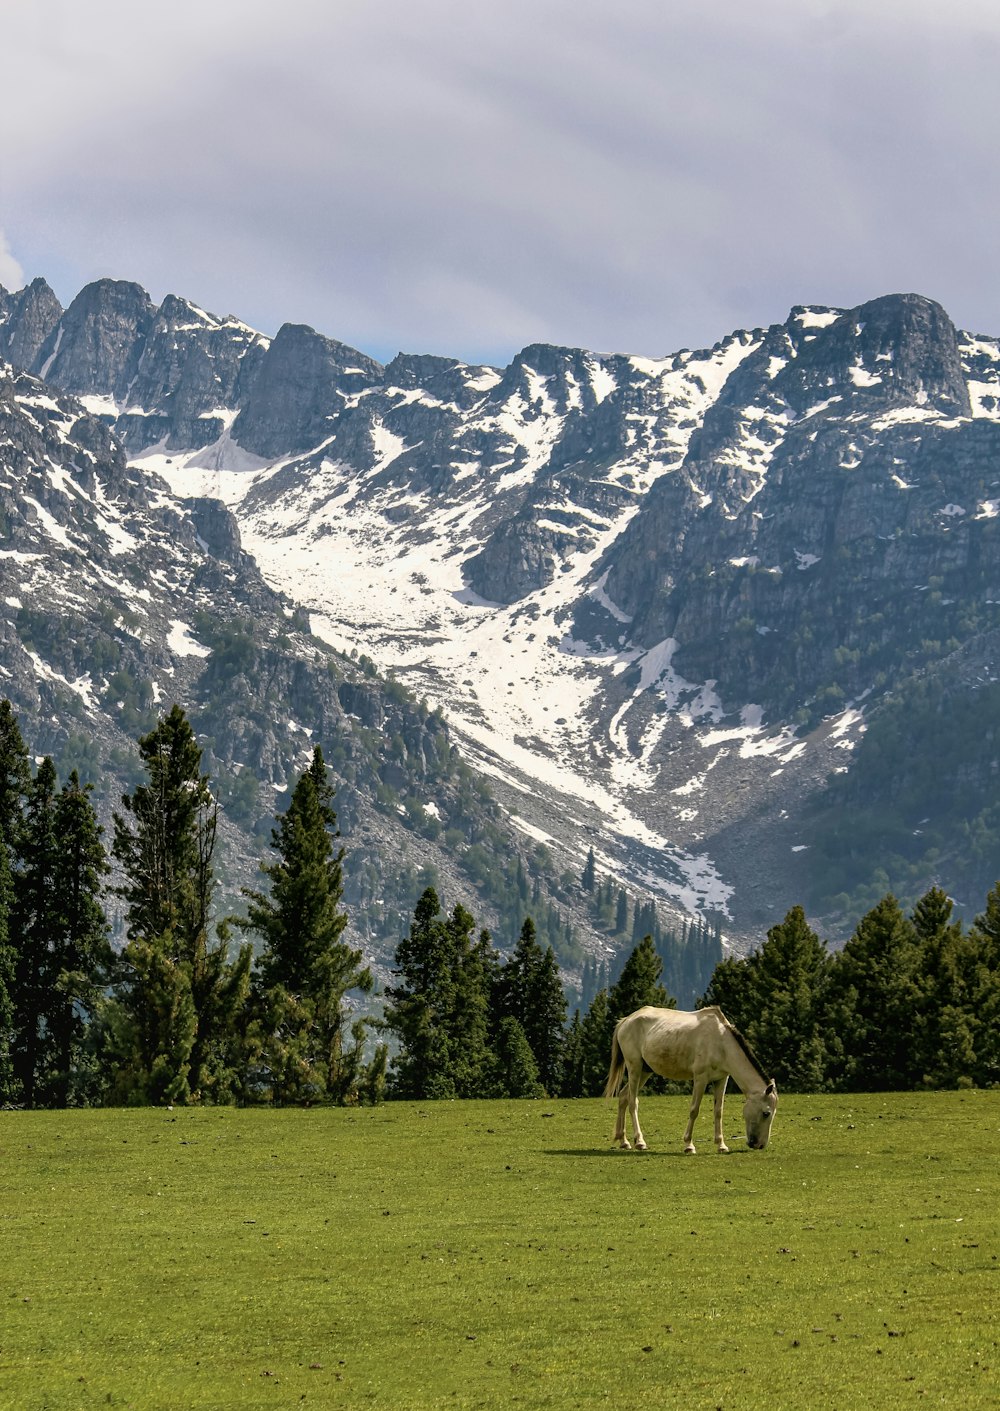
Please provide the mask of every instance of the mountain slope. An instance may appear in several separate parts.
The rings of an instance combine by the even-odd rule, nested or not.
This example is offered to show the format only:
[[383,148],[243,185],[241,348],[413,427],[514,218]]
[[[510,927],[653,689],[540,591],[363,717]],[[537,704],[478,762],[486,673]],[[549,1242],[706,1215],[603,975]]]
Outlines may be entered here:
[[[21,348],[36,371],[81,393],[126,442],[134,470],[166,477],[176,494],[225,499],[266,582],[308,611],[314,631],[345,652],[362,652],[442,712],[528,843],[542,843],[572,872],[593,845],[599,867],[683,910],[721,914],[733,939],[752,940],[795,900],[849,899],[877,862],[830,852],[831,818],[875,806],[852,764],[860,742],[928,676],[945,681],[953,704],[982,688],[974,672],[949,673],[957,652],[990,676],[997,628],[1000,356],[995,339],[958,333],[940,306],[916,295],[890,295],[852,310],[796,308],[781,325],[735,333],[709,349],[654,360],[533,344],[503,370],[402,354],[385,367],[311,330],[287,326],[272,340],[174,299],[155,309],[136,287],[101,281],[55,317],[44,288],[0,298],[0,346]],[[983,890],[990,847],[972,868],[957,841],[907,865],[906,886],[933,880]],[[970,743],[965,767],[994,768],[991,738]],[[947,839],[962,810],[953,798],[938,830]]]
[[[535,888],[544,922],[554,910],[558,879],[520,838],[457,752],[442,715],[375,677],[371,664],[342,657],[310,633],[305,614],[267,584],[241,544],[237,524],[217,499],[176,499],[160,479],[130,466],[113,432],[73,397],[0,365],[0,693],[10,698],[33,751],[52,754],[64,777],[74,767],[97,785],[96,801],[106,826],[122,789],[137,779],[136,739],[176,700],[190,713],[222,804],[224,906],[238,905],[238,888],[254,880],[276,808],[319,742],[338,782],[336,811],[351,853],[345,889],[355,936],[383,970],[423,886],[434,880],[448,896],[468,896],[502,943],[512,939],[521,921],[501,895],[519,872]],[[488,871],[479,865],[476,850],[491,849],[506,861]],[[576,954],[557,926],[562,958],[571,964]]]

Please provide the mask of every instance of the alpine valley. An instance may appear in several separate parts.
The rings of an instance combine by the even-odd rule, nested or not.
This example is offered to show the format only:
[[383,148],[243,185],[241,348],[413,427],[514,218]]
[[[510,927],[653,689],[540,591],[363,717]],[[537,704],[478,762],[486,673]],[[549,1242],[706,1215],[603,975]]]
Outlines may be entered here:
[[783,323],[733,333],[710,348],[653,358],[533,344],[503,369],[404,353],[385,365],[305,326],[284,325],[273,339],[172,295],[157,307],[137,284],[101,279],[64,309],[43,279],[14,294],[0,289],[0,693],[10,697],[32,750],[94,781],[105,818],[138,766],[134,742],[175,699],[190,713],[222,802],[229,891],[252,878],[286,788],[318,741],[335,777],[351,923],[384,968],[424,880],[434,877],[447,904],[463,900],[506,946],[529,911],[571,974],[585,956],[616,948],[579,881],[592,848],[598,877],[677,918],[702,917],[742,952],[798,901],[833,940],[891,888],[907,902],[938,880],[972,915],[1000,872],[1000,683],[1000,343],[955,329],[942,307],[914,294],[884,296],[852,310],[797,306]]

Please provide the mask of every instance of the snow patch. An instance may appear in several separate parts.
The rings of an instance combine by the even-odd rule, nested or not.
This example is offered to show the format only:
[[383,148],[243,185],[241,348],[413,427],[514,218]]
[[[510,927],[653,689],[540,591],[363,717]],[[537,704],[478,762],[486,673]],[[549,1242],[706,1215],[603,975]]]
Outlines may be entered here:
[[166,640],[166,645],[173,655],[179,657],[191,656],[198,657],[207,657],[211,655],[211,649],[205,646],[194,637],[190,627],[186,624],[179,620],[172,620]]
[[835,322],[841,315],[841,311],[828,308],[818,307],[814,308],[805,308],[796,315],[796,319],[801,328],[824,328]]

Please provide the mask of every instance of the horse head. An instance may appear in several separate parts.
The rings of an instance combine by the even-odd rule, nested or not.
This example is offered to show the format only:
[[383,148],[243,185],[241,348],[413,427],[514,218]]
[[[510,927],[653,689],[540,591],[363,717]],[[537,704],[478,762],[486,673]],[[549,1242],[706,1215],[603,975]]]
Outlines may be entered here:
[[769,1080],[763,1092],[746,1096],[743,1109],[748,1147],[752,1149],[763,1150],[767,1145],[778,1100],[776,1085],[773,1080]]

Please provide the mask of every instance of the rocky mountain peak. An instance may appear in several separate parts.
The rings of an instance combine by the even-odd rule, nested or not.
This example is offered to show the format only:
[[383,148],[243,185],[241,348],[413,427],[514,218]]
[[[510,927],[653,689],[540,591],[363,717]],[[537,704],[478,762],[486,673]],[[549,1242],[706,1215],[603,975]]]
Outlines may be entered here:
[[30,368],[63,389],[77,395],[102,396],[125,402],[137,372],[145,338],[154,320],[155,308],[147,293],[136,283],[103,278],[85,286],[53,327],[37,354]]
[[38,277],[22,289],[11,295],[0,288],[0,355],[16,367],[28,367],[33,364],[39,351],[62,314],[62,305],[44,278]]
[[244,448],[263,458],[309,450],[331,434],[333,421],[349,397],[382,381],[382,367],[376,361],[342,343],[319,334],[308,325],[284,324],[270,345],[248,397],[232,428],[233,439]]
[[865,404],[916,404],[950,415],[969,416],[970,408],[955,327],[939,303],[915,294],[895,294],[874,299],[823,324],[803,310],[786,323],[796,355],[776,378],[776,388],[803,411],[817,392],[833,390]]

